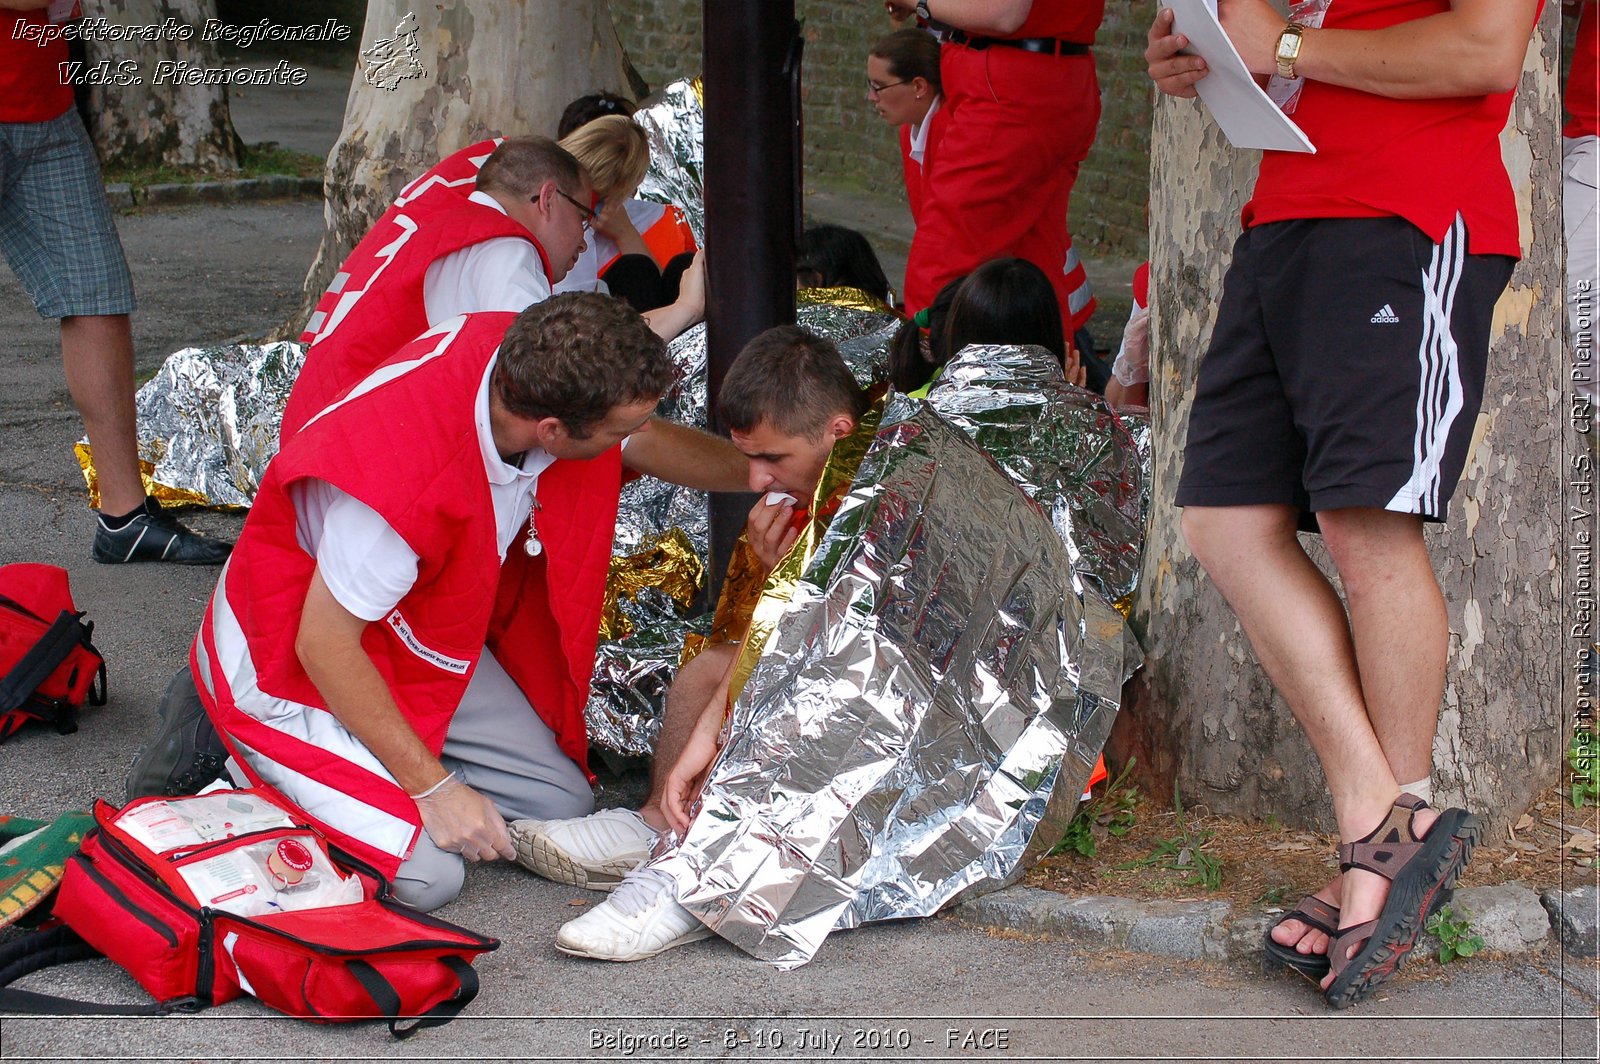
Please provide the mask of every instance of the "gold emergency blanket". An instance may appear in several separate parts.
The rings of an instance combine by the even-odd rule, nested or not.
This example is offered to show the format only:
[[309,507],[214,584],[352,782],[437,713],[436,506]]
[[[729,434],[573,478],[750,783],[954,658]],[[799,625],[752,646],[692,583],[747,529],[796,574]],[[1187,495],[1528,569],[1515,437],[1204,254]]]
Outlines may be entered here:
[[[1055,369],[1057,398],[1074,398],[1048,355],[1034,349],[973,350],[970,362],[984,362],[993,418],[982,414],[961,373],[946,376],[951,392],[924,402],[893,396],[828,530],[809,549],[804,540],[771,576],[742,655],[728,740],[710,774],[699,813],[681,845],[655,862],[676,878],[682,903],[722,936],[782,969],[805,964],[832,930],[878,920],[930,915],[964,894],[992,890],[1015,880],[1065,830],[1118,710],[1122,684],[1143,659],[1124,621],[1093,579],[1080,577],[1083,553],[1062,537],[1076,525],[1053,520],[1031,494],[1047,503],[1096,479],[1050,480],[1042,471],[1065,466],[1065,455],[1034,453],[1025,467],[1015,460],[1019,443],[1041,444],[1030,425],[1000,430],[1007,404],[1001,378],[1011,372],[1016,395],[1034,395]],[[1137,458],[1119,454],[1130,442],[1124,432],[1110,447],[1136,471],[1127,486],[1138,499]],[[1105,408],[1086,399],[1080,412],[1095,419]],[[964,425],[943,415],[941,404],[961,409]]]
[[[712,642],[727,641],[728,633],[715,631],[710,616],[694,617],[682,589],[703,587],[703,565],[709,554],[706,493],[642,477],[623,488],[608,589],[608,605],[585,714],[591,743],[605,750],[641,758],[652,753],[665,705],[665,693],[688,645],[696,652],[707,635]],[[865,386],[885,374],[889,344],[901,318],[859,289],[802,289],[797,296],[797,323],[835,342],[858,381]],[[704,324],[688,329],[668,346],[682,376],[657,409],[661,417],[702,428],[707,424],[707,350]],[[671,595],[640,590],[660,586],[670,583]],[[733,624],[743,630],[743,612]]]

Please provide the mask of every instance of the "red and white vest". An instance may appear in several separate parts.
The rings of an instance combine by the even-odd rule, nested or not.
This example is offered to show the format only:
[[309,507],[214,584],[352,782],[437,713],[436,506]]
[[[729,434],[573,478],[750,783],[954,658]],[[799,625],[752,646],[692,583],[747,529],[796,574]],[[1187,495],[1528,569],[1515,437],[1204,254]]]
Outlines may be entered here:
[[279,437],[285,441],[347,388],[429,327],[424,300],[424,280],[428,267],[439,258],[496,237],[516,237],[534,244],[547,277],[550,269],[545,252],[527,229],[493,207],[469,201],[480,167],[500,142],[491,139],[460,150],[408,184],[341,266],[310,319],[301,341],[309,345],[304,365],[287,402]]
[[[361,641],[408,724],[436,756],[483,647],[487,646],[555,734],[559,747],[584,768],[588,743],[584,719],[621,482],[620,448],[588,461],[557,461],[539,476],[541,556],[532,558],[514,542],[502,565],[496,542],[496,521],[474,420],[478,388],[514,314],[487,312],[454,318],[405,346],[344,398],[308,420],[272,461],[229,563],[202,626],[195,664],[200,689],[220,733],[275,763],[418,828],[416,803],[391,781],[239,710],[219,668],[213,628],[220,613],[243,631],[255,686],[267,695],[326,713],[326,702],[299,662],[294,645],[316,561],[297,542],[291,485],[305,478],[323,479],[376,510],[419,556],[418,581],[386,619],[369,625]],[[325,822],[318,826],[390,875],[411,846],[377,849]],[[256,784],[269,786],[242,756],[238,759]]]

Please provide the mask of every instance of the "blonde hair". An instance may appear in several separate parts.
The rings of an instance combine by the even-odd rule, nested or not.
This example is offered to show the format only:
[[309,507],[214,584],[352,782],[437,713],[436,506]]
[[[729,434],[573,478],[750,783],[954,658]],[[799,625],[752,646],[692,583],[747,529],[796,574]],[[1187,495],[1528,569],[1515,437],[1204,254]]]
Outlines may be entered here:
[[649,146],[644,130],[629,118],[617,114],[595,119],[569,134],[558,143],[574,156],[585,170],[596,193],[604,199],[635,187],[643,178],[649,163]]

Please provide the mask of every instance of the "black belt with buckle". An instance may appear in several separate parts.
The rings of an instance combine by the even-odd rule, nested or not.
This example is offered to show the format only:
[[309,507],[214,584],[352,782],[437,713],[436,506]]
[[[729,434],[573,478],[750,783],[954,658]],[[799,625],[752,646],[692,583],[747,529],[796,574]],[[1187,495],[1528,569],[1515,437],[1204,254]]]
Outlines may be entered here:
[[1014,48],[1034,53],[1056,56],[1079,56],[1090,54],[1090,46],[1082,43],[1052,38],[1025,38],[1015,39],[972,36],[961,30],[949,28],[943,31],[942,38],[945,42],[961,45],[978,50],[985,49],[993,45]]

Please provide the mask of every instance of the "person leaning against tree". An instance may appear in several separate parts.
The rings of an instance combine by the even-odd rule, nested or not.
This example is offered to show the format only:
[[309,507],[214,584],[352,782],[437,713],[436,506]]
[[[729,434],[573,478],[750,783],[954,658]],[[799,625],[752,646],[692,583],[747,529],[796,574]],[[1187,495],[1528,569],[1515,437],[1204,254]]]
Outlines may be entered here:
[[[1493,309],[1520,252],[1516,209],[1499,142],[1542,0],[1332,0],[1318,25],[1289,23],[1263,0],[1219,0],[1221,25],[1252,72],[1281,79],[1270,88],[1288,106],[1317,152],[1265,152],[1225,282],[1211,345],[1201,365],[1177,496],[1186,542],[1238,616],[1265,670],[1306,732],[1327,777],[1340,837],[1340,872],[1269,931],[1267,951],[1317,980],[1332,1008],[1362,999],[1398,968],[1466,863],[1481,826],[1466,810],[1429,808],[1431,753],[1443,691],[1449,634],[1443,597],[1424,544],[1424,524],[1442,521],[1464,465],[1483,392]],[[1168,95],[1191,98],[1208,71],[1163,9],[1148,32],[1149,76]],[[1302,549],[1295,531],[1315,523],[1340,575],[1345,601]]]

